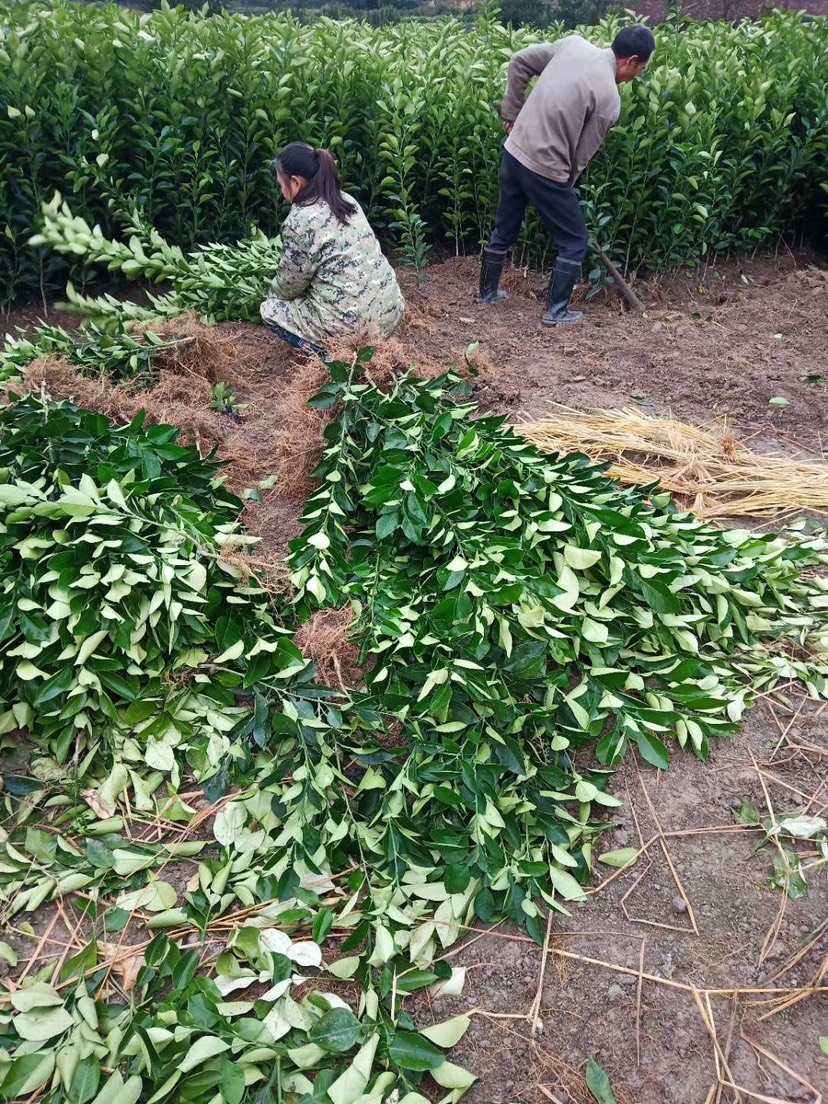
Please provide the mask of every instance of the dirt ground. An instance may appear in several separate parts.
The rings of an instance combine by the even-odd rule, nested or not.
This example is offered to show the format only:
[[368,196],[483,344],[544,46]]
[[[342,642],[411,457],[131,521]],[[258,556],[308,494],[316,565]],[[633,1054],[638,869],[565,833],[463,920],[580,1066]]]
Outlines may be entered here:
[[[472,1027],[453,1058],[480,1075],[467,1104],[587,1104],[584,1065],[590,1055],[608,1072],[618,1104],[724,1104],[757,1101],[820,1104],[828,1095],[828,1056],[820,1053],[819,1038],[828,1034],[828,875],[808,841],[798,844],[810,891],[794,901],[770,885],[777,848],[733,817],[743,798],[751,799],[764,817],[795,811],[828,816],[828,709],[791,689],[787,703],[765,700],[747,716],[740,734],[714,747],[709,765],[677,753],[667,774],[628,759],[611,787],[626,802],[595,847],[596,856],[620,847],[647,848],[634,865],[616,874],[603,866],[586,903],[553,920],[547,952],[507,927],[477,934],[451,953],[451,962],[468,968],[464,996],[415,1006],[420,1023],[474,1010]],[[480,342],[478,396],[485,407],[510,413],[516,421],[539,418],[554,402],[578,409],[635,407],[700,424],[723,418],[756,449],[824,459],[828,427],[828,271],[807,257],[787,255],[734,262],[636,287],[647,308],[642,316],[625,313],[616,295],[602,293],[584,306],[585,323],[558,331],[541,327],[542,287],[538,275],[513,272],[504,280],[511,297],[489,308],[476,307],[477,263],[457,258],[428,268],[422,280],[400,273],[410,308],[398,356],[448,364],[473,342]],[[234,349],[231,377],[247,409],[240,423],[202,407],[187,433],[233,460],[227,472],[234,487],[250,486],[279,467],[282,482],[245,511],[249,527],[263,535],[262,558],[272,559],[298,531],[308,464],[317,445],[318,423],[300,421],[303,401],[319,378],[319,368],[302,362],[256,327],[234,324],[220,327]],[[172,418],[183,395],[165,390],[153,399],[153,416]],[[11,316],[8,328],[33,320],[28,311]]]
[[[430,271],[419,284],[409,278],[406,290],[411,306],[409,329],[417,344],[431,355],[476,341],[492,367],[489,382],[500,402],[519,418],[537,418],[551,402],[583,409],[641,405],[655,413],[671,411],[676,417],[699,423],[725,416],[748,436],[754,434],[820,454],[828,417],[828,271],[803,263],[805,259],[787,255],[726,264],[702,274],[658,279],[638,289],[647,309],[642,316],[625,313],[617,293],[603,294],[583,305],[585,323],[570,328],[550,329],[541,325],[543,286],[537,275],[513,271],[503,280],[511,298],[484,309],[475,305],[476,265],[466,258],[449,261]],[[771,398],[786,397],[790,405],[783,408],[768,405]]]
[[554,917],[545,969],[542,949],[503,927],[468,944],[451,960],[468,968],[464,997],[436,1002],[423,1018],[480,1010],[455,1059],[479,1073],[481,1080],[468,1096],[469,1104],[507,1102],[579,1104],[592,1100],[583,1082],[584,1063],[591,1055],[608,1074],[619,1104],[700,1104],[751,1099],[816,1103],[828,1089],[828,1058],[820,1055],[819,1038],[828,1022],[827,994],[811,995],[785,1009],[786,994],[732,990],[792,989],[786,998],[795,1001],[798,989],[825,977],[828,947],[828,878],[824,872],[811,878],[809,894],[793,902],[771,886],[774,850],[759,846],[760,833],[736,825],[733,811],[748,797],[763,814],[805,809],[825,816],[828,715],[817,706],[805,706],[780,744],[792,716],[764,704],[749,715],[740,735],[717,746],[708,765],[677,755],[667,773],[627,760],[610,788],[626,801],[595,853],[650,844],[642,858],[613,878],[610,869],[570,917]]

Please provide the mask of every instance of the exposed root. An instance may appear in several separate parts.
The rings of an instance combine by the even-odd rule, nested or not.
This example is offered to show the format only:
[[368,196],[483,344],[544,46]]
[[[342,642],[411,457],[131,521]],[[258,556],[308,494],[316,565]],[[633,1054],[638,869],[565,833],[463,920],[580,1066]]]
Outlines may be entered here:
[[222,550],[220,559],[232,572],[233,576],[243,583],[253,581],[271,596],[281,599],[292,597],[293,593],[289,567],[282,558],[265,558],[243,551],[235,550],[229,546]]
[[197,445],[203,453],[209,453],[224,442],[226,430],[221,416],[209,409],[212,387],[209,381],[193,373],[186,376],[167,370],[162,370],[158,383],[146,391],[135,392],[126,384],[113,384],[104,378],[93,379],[82,376],[76,367],[65,360],[45,357],[32,362],[24,371],[25,387],[21,391],[43,393],[53,400],[68,400],[80,406],[105,415],[117,423],[127,424],[142,410],[146,410],[148,423],[173,425],[181,429],[181,443]]
[[324,610],[316,612],[296,633],[295,642],[304,654],[315,661],[317,669],[317,680],[327,687],[347,692],[349,688],[360,685],[363,680],[363,670],[358,666],[359,650],[350,638],[355,619],[354,610],[349,606],[336,610]]
[[318,465],[325,447],[324,430],[336,416],[332,410],[319,410],[308,406],[308,402],[329,379],[327,368],[317,357],[311,355],[299,358],[289,379],[284,383],[276,405],[276,422],[278,426],[274,443],[273,469],[277,476],[280,491],[290,497],[307,496],[314,487],[311,474]]

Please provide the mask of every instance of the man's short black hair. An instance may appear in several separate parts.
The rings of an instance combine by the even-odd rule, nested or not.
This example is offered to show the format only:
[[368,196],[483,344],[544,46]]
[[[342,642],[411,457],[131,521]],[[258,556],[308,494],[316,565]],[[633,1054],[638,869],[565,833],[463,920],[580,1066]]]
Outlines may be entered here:
[[642,62],[648,61],[655,48],[655,38],[650,29],[642,24],[634,24],[621,30],[612,43],[612,49],[617,59],[623,59],[635,56]]

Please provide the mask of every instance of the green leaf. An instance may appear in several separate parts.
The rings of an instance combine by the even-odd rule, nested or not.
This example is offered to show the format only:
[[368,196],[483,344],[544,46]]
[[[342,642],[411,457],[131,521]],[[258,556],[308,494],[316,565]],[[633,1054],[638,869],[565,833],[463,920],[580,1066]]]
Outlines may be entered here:
[[112,859],[112,866],[116,874],[127,879],[137,872],[153,865],[157,862],[156,856],[143,854],[136,851],[116,848],[111,851]]
[[11,1066],[0,1087],[4,1099],[10,1101],[25,1098],[37,1093],[50,1079],[54,1071],[56,1058],[54,1052],[44,1053],[39,1052],[34,1054],[26,1055],[14,1059]]
[[564,549],[564,557],[567,564],[576,571],[584,571],[594,566],[601,559],[601,554],[600,550],[588,549],[581,548],[571,544],[567,544]]
[[[451,865],[446,868],[444,878],[446,888],[450,894],[464,893],[470,884],[471,878],[471,873],[468,867]],[[462,801],[457,804],[462,806]]]
[[399,526],[399,515],[398,511],[394,510],[379,516],[376,525],[376,535],[379,540],[383,540],[390,536]]
[[363,1094],[370,1078],[374,1059],[379,1041],[379,1037],[376,1033],[360,1049],[347,1069],[328,1088],[328,1095],[333,1104],[351,1104]]
[[496,905],[493,895],[489,889],[483,889],[477,896],[475,900],[475,910],[476,914],[484,923],[488,923],[493,920],[496,910]]
[[647,732],[641,732],[631,735],[635,742],[644,760],[664,771],[669,767],[670,756],[667,747],[656,737],[652,734]]
[[70,689],[74,677],[71,669],[67,668],[45,681],[34,696],[34,706],[42,707]]
[[636,584],[642,596],[647,607],[660,614],[680,614],[682,610],[682,604],[679,598],[664,584],[654,579],[646,580],[638,577]]
[[129,1077],[125,1083],[120,1071],[115,1071],[109,1078],[91,1104],[136,1104],[142,1092],[143,1084],[141,1077],[136,1075]]
[[334,919],[334,914],[332,910],[325,908],[319,911],[314,921],[312,932],[313,941],[321,945],[327,937],[333,925]]
[[5,505],[18,506],[30,499],[31,491],[25,487],[21,487],[9,483],[0,485],[0,505]]
[[469,1016],[460,1015],[428,1028],[420,1029],[419,1034],[442,1048],[452,1048],[463,1038],[471,1023]]
[[168,882],[157,880],[152,880],[144,887],[136,891],[121,895],[116,902],[118,908],[129,912],[140,909],[155,912],[160,912],[171,909],[176,905],[177,895],[175,888]]
[[288,1056],[293,1063],[300,1069],[315,1069],[327,1059],[326,1051],[322,1048],[314,1044],[307,1044],[300,1047],[296,1047],[288,1049]]
[[778,819],[780,832],[798,839],[813,839],[825,834],[827,825],[825,818],[800,814],[792,816],[780,815]]
[[156,714],[158,710],[158,702],[147,700],[136,700],[126,709],[125,718],[128,725],[137,725],[148,719]]
[[80,1060],[71,1079],[69,1095],[72,1104],[85,1104],[93,1098],[98,1091],[100,1080],[100,1061],[91,1054],[89,1057]]
[[17,953],[6,943],[0,940],[0,960],[13,968],[17,965],[18,961]]
[[389,1057],[393,1063],[402,1069],[414,1071],[422,1071],[433,1070],[444,1063],[444,1057],[440,1049],[421,1034],[403,1031],[398,1031],[395,1035],[389,1048]]
[[356,1045],[361,1033],[361,1026],[358,1019],[350,1010],[342,1008],[335,1008],[325,1014],[315,1023],[308,1036],[309,1041],[332,1053],[345,1053],[349,1051]]
[[755,804],[749,799],[743,798],[738,809],[734,814],[734,819],[739,823],[752,826],[759,825],[760,821],[760,816],[759,811]]
[[587,1086],[593,1097],[600,1104],[617,1104],[608,1076],[602,1068],[590,1057],[588,1059],[585,1078]]
[[621,869],[631,865],[637,860],[639,854],[638,849],[629,847],[611,851],[598,856],[598,861],[612,867]]
[[129,922],[132,916],[132,912],[122,909],[113,907],[107,911],[104,922],[105,930],[111,932],[123,931]]
[[582,899],[584,895],[584,890],[570,873],[554,865],[550,865],[549,870],[549,878],[556,892],[567,901]]
[[12,1006],[16,1011],[25,1013],[33,1010],[54,1007],[63,1007],[64,999],[55,987],[43,982],[37,982],[14,991],[9,998]]
[[431,1076],[437,1084],[444,1088],[458,1090],[464,1090],[470,1087],[476,1080],[475,1075],[455,1064],[444,1060],[442,1064],[430,1071]]
[[24,1040],[41,1042],[54,1038],[62,1034],[72,1027],[74,1021],[72,1016],[66,1009],[53,1007],[45,1008],[40,1007],[28,1012],[19,1013],[13,1020],[15,1030]]
[[360,961],[360,956],[352,956],[336,960],[327,966],[327,972],[339,979],[345,980],[352,977],[358,968]]
[[186,1073],[229,1049],[230,1044],[216,1036],[204,1036],[191,1045],[183,1059],[178,1065],[178,1070],[182,1073]]
[[396,987],[398,992],[408,994],[430,986],[439,980],[439,975],[429,969],[421,969],[416,968],[406,968],[396,976]]

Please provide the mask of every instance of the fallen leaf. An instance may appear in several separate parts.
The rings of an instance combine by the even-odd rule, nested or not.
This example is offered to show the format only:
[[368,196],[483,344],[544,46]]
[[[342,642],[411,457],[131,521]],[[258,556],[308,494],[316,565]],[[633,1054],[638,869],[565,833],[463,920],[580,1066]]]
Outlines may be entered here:
[[86,790],[81,793],[82,798],[101,820],[106,820],[112,818],[117,811],[117,807],[114,801],[109,801],[102,797],[98,791],[94,790]]
[[636,861],[639,853],[636,848],[628,847],[604,853],[598,857],[599,861],[608,865],[619,869],[630,865]]
[[797,838],[808,839],[825,832],[828,823],[823,817],[802,815],[779,820],[779,829]]
[[111,960],[111,971],[120,978],[121,987],[127,992],[132,990],[135,986],[139,972],[146,965],[144,953],[139,950],[131,951],[129,947],[122,944],[106,943],[98,943],[99,953],[104,966],[107,960]]

